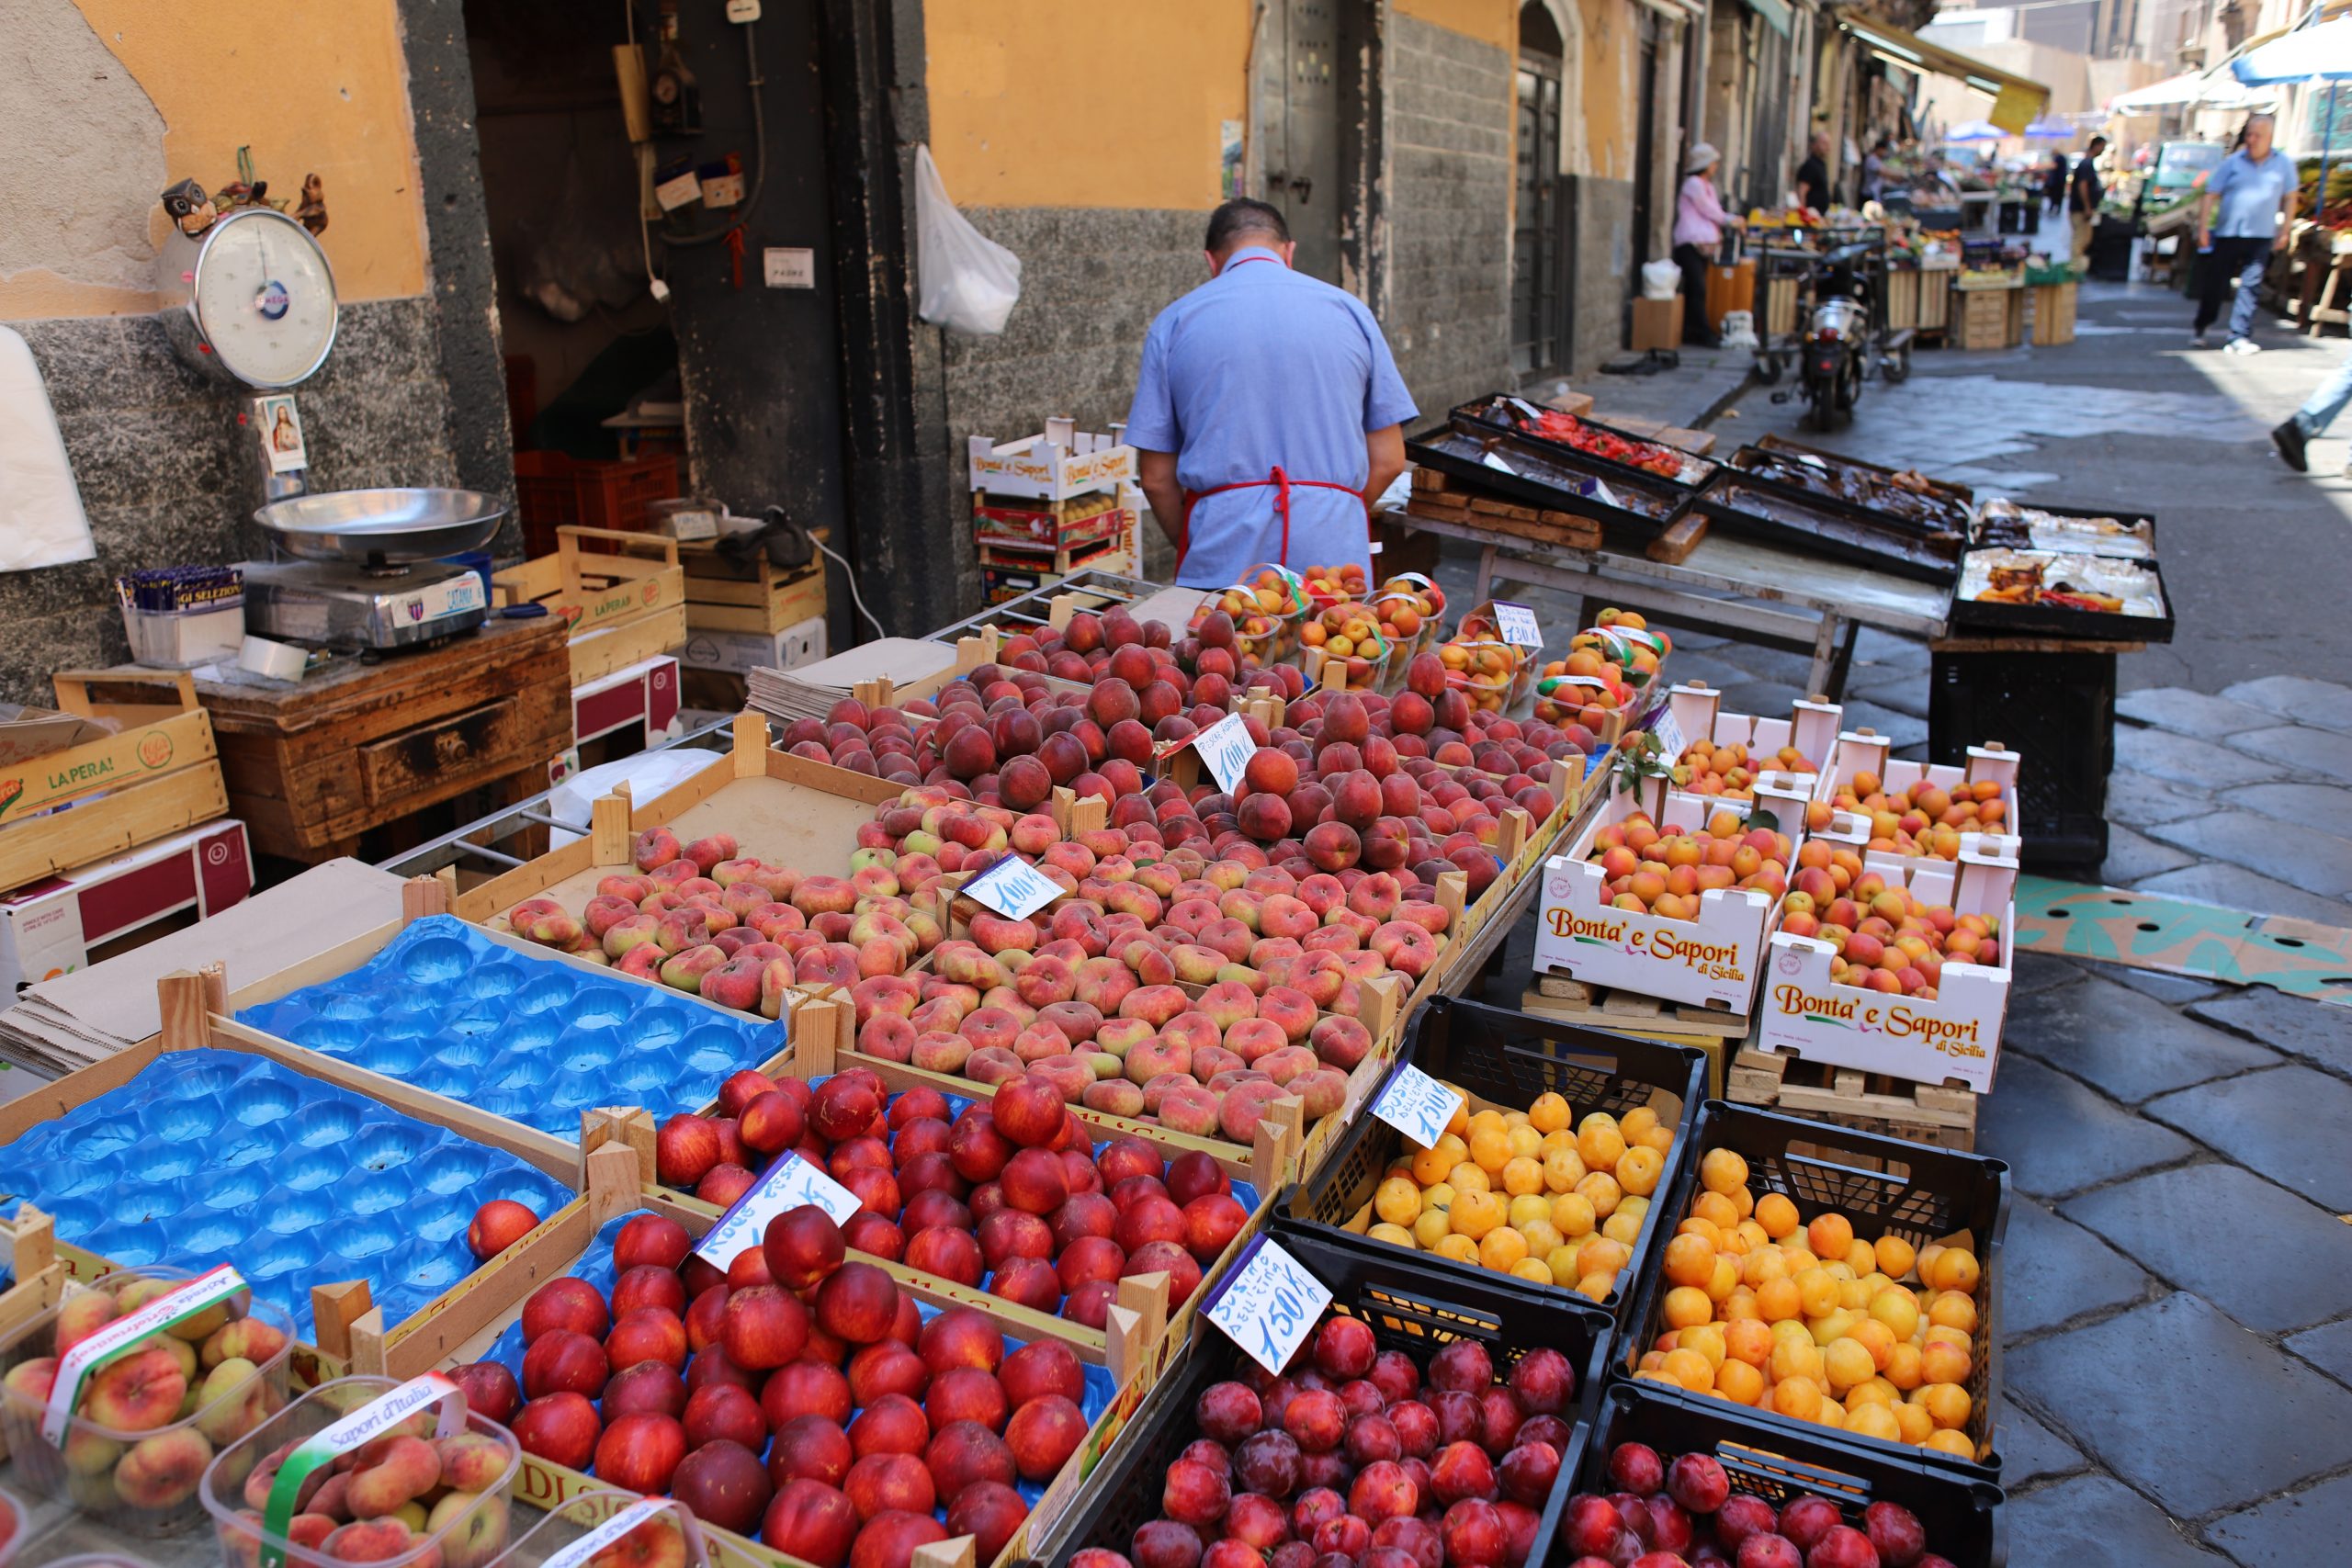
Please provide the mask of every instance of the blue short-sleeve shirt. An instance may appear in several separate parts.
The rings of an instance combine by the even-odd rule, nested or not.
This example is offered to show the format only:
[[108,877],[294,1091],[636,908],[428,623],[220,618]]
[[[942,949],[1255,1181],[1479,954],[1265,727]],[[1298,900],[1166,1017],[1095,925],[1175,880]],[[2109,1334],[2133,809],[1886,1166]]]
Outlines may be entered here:
[[[1163,310],[1148,333],[1125,438],[1138,449],[1176,453],[1178,479],[1188,493],[1268,478],[1278,466],[1293,479],[1329,481],[1360,491],[1369,479],[1365,434],[1414,419],[1417,412],[1377,322],[1364,304],[1345,291],[1294,271],[1270,248],[1250,246],[1234,253],[1222,272]],[[1178,582],[1204,588],[1226,587],[1256,563],[1369,565],[1367,520],[1360,499],[1337,490],[1294,485],[1286,558],[1272,486],[1202,494],[1193,508]]]
[[2278,232],[2279,214],[2289,195],[2298,188],[2299,175],[2295,161],[2274,148],[2267,158],[2256,164],[2241,148],[2225,158],[2208,178],[2205,193],[2221,198],[2211,232],[2217,236],[2245,238],[2274,238]]

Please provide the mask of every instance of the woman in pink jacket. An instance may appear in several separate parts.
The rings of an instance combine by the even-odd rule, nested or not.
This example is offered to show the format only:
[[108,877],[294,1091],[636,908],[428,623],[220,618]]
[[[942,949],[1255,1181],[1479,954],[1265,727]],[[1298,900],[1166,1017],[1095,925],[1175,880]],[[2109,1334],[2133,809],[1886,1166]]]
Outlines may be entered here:
[[1723,209],[1712,178],[1721,156],[1711,144],[1702,141],[1690,148],[1677,203],[1672,255],[1682,271],[1685,305],[1685,343],[1717,347],[1720,340],[1705,311],[1706,271],[1726,228],[1744,229],[1744,220]]

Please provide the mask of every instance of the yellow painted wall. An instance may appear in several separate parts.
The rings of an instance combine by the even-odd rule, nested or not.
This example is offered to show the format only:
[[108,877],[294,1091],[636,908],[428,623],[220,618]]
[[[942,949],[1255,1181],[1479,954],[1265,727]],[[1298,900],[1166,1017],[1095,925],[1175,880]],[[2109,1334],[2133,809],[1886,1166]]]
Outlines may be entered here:
[[[257,171],[277,195],[297,196],[305,174],[321,175],[331,224],[321,239],[345,299],[411,297],[426,288],[424,209],[395,0],[322,0],[258,8],[242,0],[74,0],[92,29],[152,100],[165,127],[162,149],[171,182],[187,176],[214,190],[235,178],[237,147],[250,144]],[[157,308],[149,292],[81,283],[51,272],[28,271],[0,277],[0,320],[143,312]],[[56,199],[74,199],[71,170],[17,171],[19,182],[50,182]],[[150,211],[150,243],[161,243],[166,221],[158,204]]]
[[1521,0],[1395,0],[1396,12],[1516,52]]
[[1621,180],[1634,177],[1634,158],[1637,142],[1638,97],[1633,83],[1639,59],[1639,21],[1634,0],[1577,0],[1581,29],[1581,110],[1585,172],[1598,177]]
[[1251,3],[1238,0],[926,0],[927,80],[933,154],[952,200],[969,207],[1089,207],[1206,210],[1220,199],[1221,122],[1245,118]]

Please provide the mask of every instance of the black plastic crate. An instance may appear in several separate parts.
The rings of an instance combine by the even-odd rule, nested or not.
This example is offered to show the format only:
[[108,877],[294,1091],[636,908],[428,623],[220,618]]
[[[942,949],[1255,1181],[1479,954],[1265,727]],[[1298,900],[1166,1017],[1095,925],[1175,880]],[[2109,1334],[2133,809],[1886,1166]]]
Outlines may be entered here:
[[[1569,1444],[1527,1561],[1532,1566],[1545,1563],[1566,1499],[1580,1470],[1613,1348],[1614,1326],[1608,1314],[1584,1302],[1572,1307],[1535,1301],[1500,1275],[1470,1283],[1431,1278],[1396,1258],[1392,1250],[1349,1238],[1330,1238],[1275,1217],[1266,1232],[1333,1293],[1332,1311],[1369,1322],[1382,1349],[1406,1350],[1421,1367],[1442,1343],[1467,1336],[1486,1343],[1500,1378],[1527,1352],[1549,1347],[1567,1357],[1578,1376]],[[1212,1383],[1238,1376],[1255,1362],[1204,1315],[1196,1319],[1191,1343],[1157,1382],[1147,1402],[1115,1441],[1037,1559],[1057,1565],[1089,1546],[1128,1553],[1135,1530],[1159,1516],[1160,1477],[1196,1434],[1193,1412],[1197,1395]]]
[[1607,1477],[1608,1457],[1621,1442],[1645,1443],[1668,1461],[1689,1452],[1710,1454],[1724,1467],[1735,1491],[1756,1495],[1778,1509],[1803,1495],[1818,1495],[1838,1505],[1849,1524],[1860,1529],[1863,1509],[1873,1501],[1897,1503],[1917,1516],[1927,1534],[1927,1548],[1962,1568],[2006,1568],[2007,1542],[2004,1493],[1992,1483],[1932,1470],[1878,1451],[1862,1451],[1840,1444],[1830,1429],[1808,1426],[1794,1433],[1759,1430],[1745,1419],[1746,1408],[1711,1400],[1693,1406],[1658,1396],[1652,1383],[1617,1382],[1604,1392],[1575,1491],[1608,1495],[1615,1489]]
[[1967,747],[1991,736],[2025,758],[2018,771],[2014,832],[2022,837],[2021,863],[2030,868],[2095,866],[2106,859],[2109,833],[2103,805],[2114,750],[2116,656],[2110,652],[1935,652],[1931,657],[1928,750],[1933,762],[1965,763]]
[[[1712,1100],[1702,1108],[1679,1183],[1668,1204],[1669,1230],[1686,1217],[1700,1185],[1700,1163],[1710,1149],[1729,1148],[1747,1160],[1750,1193],[1785,1195],[1806,1219],[1829,1209],[1847,1216],[1859,1241],[1894,1235],[1917,1247],[1962,1230],[1972,1232],[1981,1269],[1976,1297],[1980,1323],[1972,1342],[1970,1434],[1977,1442],[1978,1460],[1971,1461],[1926,1448],[1849,1435],[1768,1411],[1647,1382],[1659,1397],[1713,1409],[1736,1410],[1742,1418],[1776,1432],[1820,1434],[1861,1454],[1906,1456],[1937,1471],[1997,1482],[2001,1456],[1991,1448],[1993,1416],[1999,1388],[2001,1253],[2010,1210],[2010,1177],[2006,1162]],[[1665,1288],[1661,1251],[1636,1286],[1639,1299],[1616,1362],[1627,1377],[1660,1336]]]
[[[1487,1106],[1524,1111],[1542,1093],[1557,1092],[1571,1105],[1570,1126],[1596,1111],[1621,1116],[1636,1107],[1652,1106],[1675,1128],[1675,1139],[1652,1200],[1652,1216],[1638,1234],[1618,1289],[1598,1304],[1623,1320],[1660,1230],[1654,1217],[1679,1182],[1708,1080],[1704,1053],[1559,1022],[1498,1007],[1442,996],[1431,998],[1414,1021],[1397,1061],[1453,1084],[1472,1097],[1472,1111]],[[1408,1252],[1366,1236],[1351,1224],[1366,1210],[1391,1160],[1408,1145],[1402,1134],[1369,1112],[1378,1090],[1311,1179],[1283,1190],[1275,1213],[1442,1277],[1488,1282],[1508,1277],[1511,1288],[1552,1303],[1592,1305],[1589,1299],[1563,1286],[1543,1286],[1423,1251]]]

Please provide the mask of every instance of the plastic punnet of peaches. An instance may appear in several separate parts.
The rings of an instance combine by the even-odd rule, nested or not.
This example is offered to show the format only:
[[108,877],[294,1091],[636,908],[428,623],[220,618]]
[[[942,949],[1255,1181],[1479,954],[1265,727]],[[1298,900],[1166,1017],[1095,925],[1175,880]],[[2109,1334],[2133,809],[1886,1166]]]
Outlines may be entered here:
[[1187,628],[1206,646],[1212,645],[1203,632],[1208,615],[1223,613],[1231,622],[1231,647],[1243,668],[1274,665],[1296,649],[1298,626],[1313,607],[1306,587],[1298,574],[1278,566],[1261,564],[1250,570],[1239,582],[1204,596]]
[[1600,612],[1594,627],[1576,633],[1562,656],[1542,665],[1534,683],[1537,716],[1555,723],[1577,722],[1596,734],[1603,728],[1611,714],[1621,714],[1628,723],[1637,717],[1671,641],[1663,632],[1650,630],[1639,614],[1610,608]]

